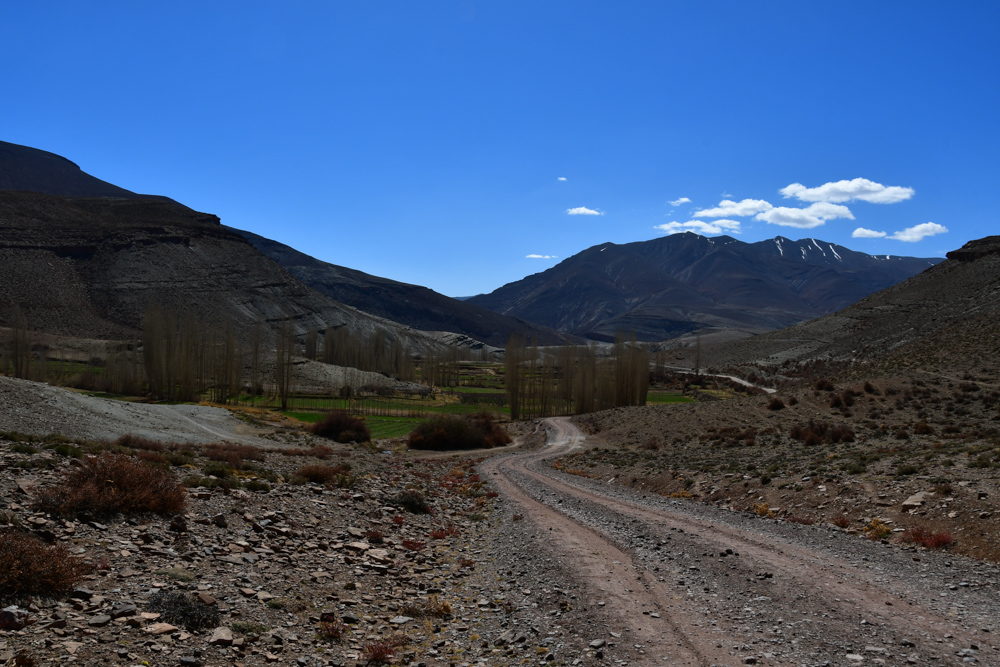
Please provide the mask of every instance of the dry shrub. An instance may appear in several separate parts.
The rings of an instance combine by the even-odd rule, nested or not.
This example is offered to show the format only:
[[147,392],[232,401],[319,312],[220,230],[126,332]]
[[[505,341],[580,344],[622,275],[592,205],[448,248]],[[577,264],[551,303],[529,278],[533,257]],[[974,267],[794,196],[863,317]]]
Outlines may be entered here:
[[89,573],[90,567],[70,554],[63,544],[47,545],[32,535],[17,530],[0,534],[0,599],[17,599],[29,596],[51,597],[70,590]]
[[919,526],[913,526],[902,533],[901,538],[903,542],[918,544],[930,549],[945,548],[953,544],[954,540],[951,534],[947,533],[935,533]]
[[60,483],[39,490],[35,497],[35,504],[40,510],[65,515],[84,513],[96,517],[113,515],[119,513],[140,513],[149,512],[163,515],[176,514],[182,510],[186,501],[186,489],[168,469],[143,462],[131,456],[104,452],[100,456],[84,459],[79,467],[65,473]]
[[347,474],[350,470],[350,466],[347,463],[334,466],[324,465],[309,465],[301,467],[295,474],[313,483],[325,484],[335,480],[339,477]]
[[491,413],[482,412],[465,417],[443,416],[422,422],[409,435],[408,446],[412,449],[443,451],[501,447],[509,443],[511,439],[504,429],[494,422]]
[[412,551],[421,551],[425,547],[425,543],[417,540],[409,539],[404,539],[402,542],[402,546],[406,549]]
[[112,444],[119,447],[124,447],[136,450],[159,452],[165,451],[168,447],[167,444],[131,434],[125,434],[114,441]]
[[854,442],[855,434],[851,428],[845,425],[833,425],[823,422],[811,421],[806,425],[794,425],[790,431],[790,437],[807,445],[813,445],[844,442]]
[[831,519],[830,523],[838,527],[846,529],[850,525],[850,521],[847,517],[843,516],[839,516]]
[[821,378],[815,383],[814,388],[818,391],[834,391],[835,387],[830,381],[824,378]]
[[767,406],[769,410],[775,411],[780,410],[785,408],[785,404],[783,400],[774,396],[771,400]]
[[217,443],[208,445],[204,449],[204,455],[210,460],[221,462],[233,469],[240,470],[243,466],[244,460],[265,461],[265,454],[262,450],[252,446],[227,443]]
[[892,533],[892,528],[887,525],[878,518],[873,518],[871,522],[862,529],[863,533],[869,540],[878,541],[889,537]]
[[366,539],[372,544],[380,545],[384,543],[385,534],[381,530],[375,529],[371,529],[367,531],[366,530],[365,535]]
[[365,423],[364,419],[350,415],[346,410],[333,410],[326,417],[308,428],[312,433],[341,443],[354,442],[368,442],[371,438],[370,431]]
[[913,429],[915,434],[922,435],[931,435],[935,433],[935,429],[929,425],[925,420],[916,424]]
[[321,621],[318,632],[320,638],[334,642],[339,642],[345,635],[348,631],[347,625],[339,620],[333,620],[329,621]]

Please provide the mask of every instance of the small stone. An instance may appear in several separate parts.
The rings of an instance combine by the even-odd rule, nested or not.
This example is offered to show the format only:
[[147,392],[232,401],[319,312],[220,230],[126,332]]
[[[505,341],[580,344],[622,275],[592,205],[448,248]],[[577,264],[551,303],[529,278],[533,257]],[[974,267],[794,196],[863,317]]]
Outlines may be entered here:
[[104,614],[100,614],[92,617],[88,620],[88,625],[96,627],[103,627],[110,623],[112,619],[110,615]]
[[210,645],[223,646],[230,646],[233,642],[233,635],[231,629],[223,626],[215,629],[209,641]]
[[606,641],[603,639],[597,639],[589,642],[589,647],[593,649],[598,649],[602,648],[606,645]]
[[207,593],[202,591],[197,593],[197,597],[202,604],[211,605],[217,605],[217,600],[213,596]]
[[400,625],[407,623],[413,620],[413,618],[406,616],[401,615],[393,617],[389,621],[390,623]]
[[158,635],[172,633],[178,629],[174,626],[167,623],[156,623],[146,627],[145,631],[149,634]]

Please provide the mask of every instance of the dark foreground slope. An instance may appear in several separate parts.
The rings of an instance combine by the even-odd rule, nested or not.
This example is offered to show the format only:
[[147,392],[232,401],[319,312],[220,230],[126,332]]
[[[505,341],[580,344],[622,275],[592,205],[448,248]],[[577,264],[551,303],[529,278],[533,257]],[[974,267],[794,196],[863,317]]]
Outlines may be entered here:
[[480,306],[453,299],[421,286],[397,282],[352,269],[323,262],[285,245],[249,232],[233,229],[257,249],[304,283],[321,293],[365,312],[422,330],[460,333],[495,346],[504,346],[511,334],[519,334],[545,345],[559,344],[572,337],[520,319],[499,314]]
[[940,261],[934,258],[872,256],[815,239],[792,241],[782,237],[750,244],[725,236],[710,239],[690,233],[623,245],[608,243],[590,248],[548,270],[468,300],[497,312],[527,319],[559,330],[596,339],[610,339],[618,329],[636,331],[641,340],[662,340],[705,328],[734,329],[755,333],[778,329],[837,310],[872,293],[903,281]]
[[234,232],[220,224],[217,216],[199,213],[172,201],[155,199],[73,198],[27,192],[0,191],[0,295],[0,327],[13,323],[15,307],[21,310],[33,330],[92,338],[119,338],[134,335],[139,329],[147,305],[152,299],[178,312],[189,313],[200,326],[212,327],[230,320],[244,330],[259,319],[271,323],[290,315],[300,332],[313,327],[346,326],[359,332],[383,329],[389,334],[404,328],[360,312],[324,296],[295,279]]
[[834,314],[749,339],[707,348],[704,356],[710,364],[729,365],[752,363],[773,364],[814,359],[875,364],[900,370],[913,365],[931,371],[964,368],[982,372],[984,367],[995,368],[1000,361],[1000,235],[970,242],[958,250],[950,252],[947,260],[904,282],[874,294]]

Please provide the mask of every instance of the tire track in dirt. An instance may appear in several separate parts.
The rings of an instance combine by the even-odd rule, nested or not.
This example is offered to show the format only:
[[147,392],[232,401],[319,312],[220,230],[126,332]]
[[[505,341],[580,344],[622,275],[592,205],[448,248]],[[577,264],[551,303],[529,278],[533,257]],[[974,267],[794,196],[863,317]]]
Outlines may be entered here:
[[[483,466],[510,499],[516,501],[539,526],[553,531],[553,547],[577,554],[570,559],[594,591],[617,592],[612,609],[627,627],[647,624],[642,605],[652,605],[663,612],[669,631],[655,636],[641,629],[635,630],[635,643],[645,644],[656,653],[678,643],[684,650],[683,657],[670,655],[669,664],[730,664],[738,657],[721,648],[732,643],[738,623],[728,632],[713,621],[711,629],[701,622],[705,598],[693,599],[690,589],[685,600],[607,530],[606,523],[566,515],[573,512],[559,499],[560,512],[545,504],[545,492],[554,493],[605,514],[642,522],[644,534],[679,530],[701,550],[720,552],[735,548],[740,555],[738,567],[707,564],[707,574],[724,593],[731,574],[742,576],[762,567],[777,575],[770,590],[776,622],[781,626],[784,617],[800,613],[798,608],[831,612],[822,614],[825,630],[843,641],[825,643],[837,646],[826,650],[845,656],[848,645],[866,647],[865,639],[878,635],[883,643],[914,635],[947,638],[950,647],[975,645],[985,664],[1000,664],[995,648],[979,647],[985,638],[961,627],[956,621],[889,589],[909,591],[908,587],[888,578],[877,584],[873,573],[859,570],[842,558],[772,535],[617,498],[554,477],[545,469],[532,469],[532,464],[571,452],[582,444],[584,435],[565,419],[547,420],[554,439],[540,451],[490,461]],[[594,575],[617,561],[629,567],[613,569],[602,580]],[[632,581],[644,585],[640,595],[627,590]],[[806,643],[821,644],[824,640],[814,633]],[[732,608],[719,610],[719,620],[734,612]],[[812,620],[806,619],[786,624],[790,629]],[[540,494],[527,490],[528,484],[546,490]],[[731,648],[745,651],[751,647],[738,644]]]

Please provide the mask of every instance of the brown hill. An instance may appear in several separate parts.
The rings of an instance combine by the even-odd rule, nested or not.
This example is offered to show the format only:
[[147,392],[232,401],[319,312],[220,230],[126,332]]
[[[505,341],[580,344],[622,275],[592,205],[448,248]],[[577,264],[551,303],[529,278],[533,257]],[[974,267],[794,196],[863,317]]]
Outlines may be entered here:
[[72,198],[28,192],[0,191],[0,294],[0,325],[11,325],[16,307],[25,315],[32,330],[92,338],[126,338],[138,332],[146,306],[152,299],[175,311],[190,313],[203,326],[214,326],[231,319],[241,329],[260,319],[272,323],[289,315],[300,333],[314,327],[347,326],[358,333],[382,330],[391,337],[401,334],[419,339],[427,336],[336,302],[301,283],[248,244],[242,236],[220,225],[217,216],[195,212],[173,201],[144,198]]
[[260,251],[301,281],[323,294],[368,313],[422,330],[451,332],[466,335],[494,346],[504,347],[512,334],[518,334],[544,345],[559,345],[574,337],[524,320],[499,314],[480,306],[448,297],[422,286],[403,283],[321,261],[285,245],[249,232],[233,229]]
[[992,236],[970,242],[958,250],[948,253],[947,260],[902,283],[876,293],[836,313],[777,331],[736,342],[704,347],[703,358],[706,364],[725,366],[753,363],[773,365],[817,359],[846,363],[860,362],[879,365],[890,371],[916,366],[931,372],[952,372],[960,368],[981,373],[996,368],[1000,355],[1000,236]]

